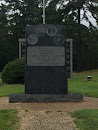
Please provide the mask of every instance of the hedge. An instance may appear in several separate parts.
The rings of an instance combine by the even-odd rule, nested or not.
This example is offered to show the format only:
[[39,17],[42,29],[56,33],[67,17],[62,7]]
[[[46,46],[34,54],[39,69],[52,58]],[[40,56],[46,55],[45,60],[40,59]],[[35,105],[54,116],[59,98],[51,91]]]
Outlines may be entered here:
[[24,83],[25,79],[25,59],[17,59],[13,61],[8,63],[9,64],[6,64],[2,71],[1,78],[3,83],[13,84],[18,83]]

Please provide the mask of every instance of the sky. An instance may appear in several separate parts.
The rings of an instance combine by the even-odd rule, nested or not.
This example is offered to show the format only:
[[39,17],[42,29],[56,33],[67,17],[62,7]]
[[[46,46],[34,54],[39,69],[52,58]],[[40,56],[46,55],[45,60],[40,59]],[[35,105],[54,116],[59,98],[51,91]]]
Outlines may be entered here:
[[[97,26],[96,21],[93,17],[89,11],[87,11],[87,16],[91,22],[95,27],[98,27],[98,24]],[[88,27],[89,25],[89,24],[86,20],[82,20],[81,23],[82,24]],[[4,0],[0,0],[0,6],[1,4],[1,3],[5,3]],[[82,14],[83,14],[83,10],[81,10],[81,17],[81,19],[83,15]]]
[[0,0],[0,5],[3,1],[4,4],[4,0]]

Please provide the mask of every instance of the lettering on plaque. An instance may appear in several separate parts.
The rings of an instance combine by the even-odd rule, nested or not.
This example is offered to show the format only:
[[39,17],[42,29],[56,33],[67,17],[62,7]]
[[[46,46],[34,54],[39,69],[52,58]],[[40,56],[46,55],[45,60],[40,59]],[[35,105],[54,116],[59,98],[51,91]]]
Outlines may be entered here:
[[48,47],[43,46],[41,47],[36,46],[32,47],[34,46],[29,46],[27,49],[27,65],[30,66],[64,66],[65,64],[65,48],[63,47],[52,47],[48,46]]

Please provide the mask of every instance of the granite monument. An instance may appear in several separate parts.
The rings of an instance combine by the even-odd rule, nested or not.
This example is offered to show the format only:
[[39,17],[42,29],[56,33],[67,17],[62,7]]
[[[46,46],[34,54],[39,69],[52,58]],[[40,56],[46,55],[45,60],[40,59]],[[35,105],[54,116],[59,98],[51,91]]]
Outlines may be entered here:
[[9,102],[14,102],[12,103],[21,102],[78,102],[83,100],[83,95],[79,94],[68,94],[67,79],[70,75],[70,71],[72,74],[72,70],[70,70],[71,61],[72,63],[71,53],[72,45],[71,47],[68,40],[66,43],[66,27],[61,25],[45,24],[38,24],[40,25],[36,25],[28,26],[26,28],[26,62],[25,81],[25,94],[14,94],[10,95],[9,100]]

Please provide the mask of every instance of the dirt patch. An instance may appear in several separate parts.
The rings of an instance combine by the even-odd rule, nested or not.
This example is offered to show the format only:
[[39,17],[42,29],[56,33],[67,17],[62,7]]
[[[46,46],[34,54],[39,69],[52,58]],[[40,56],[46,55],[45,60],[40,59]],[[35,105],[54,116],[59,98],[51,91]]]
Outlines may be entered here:
[[7,97],[3,97],[1,98],[0,99],[0,109],[6,109],[15,108],[19,110],[23,109],[21,110],[23,110],[27,109],[35,111],[64,111],[71,112],[76,110],[85,109],[98,109],[98,98],[90,97],[84,97],[84,98],[83,102],[76,103],[70,102],[72,103],[9,103],[9,98]]

